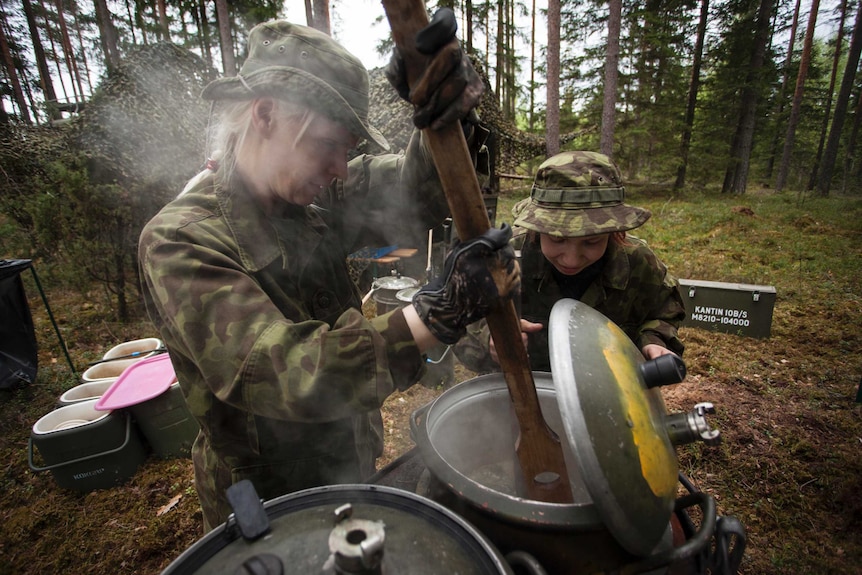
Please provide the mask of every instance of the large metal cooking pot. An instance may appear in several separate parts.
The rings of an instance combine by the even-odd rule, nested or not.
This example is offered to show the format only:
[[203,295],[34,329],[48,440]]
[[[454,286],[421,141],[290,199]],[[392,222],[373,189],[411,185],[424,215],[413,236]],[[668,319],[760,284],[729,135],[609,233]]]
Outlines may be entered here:
[[[525,499],[517,477],[520,472],[515,446],[519,429],[503,374],[484,375],[459,384],[413,414],[410,429],[432,477],[429,495],[475,524],[504,554],[521,549],[534,555],[550,574],[574,574],[618,571],[639,572],[667,566],[700,552],[712,535],[715,519],[715,502],[706,494],[680,501],[676,499],[678,465],[666,427],[679,425],[680,419],[666,414],[658,389],[649,389],[638,366],[645,361],[626,335],[599,313],[571,299],[550,323],[555,376],[541,372],[533,373],[543,417],[561,439],[573,496],[571,505]],[[692,505],[699,505],[704,515],[700,531],[681,547],[674,547],[672,527],[673,510]],[[708,435],[701,419],[689,425]],[[566,345],[574,333],[576,342]]]
[[163,571],[163,575],[196,574],[305,574],[337,575],[349,573],[359,575],[417,574],[512,575],[512,571],[494,546],[475,528],[446,508],[419,495],[389,487],[369,485],[343,485],[314,488],[283,496],[261,504],[249,481],[230,487],[228,494],[235,512],[226,523],[212,531],[183,553]]

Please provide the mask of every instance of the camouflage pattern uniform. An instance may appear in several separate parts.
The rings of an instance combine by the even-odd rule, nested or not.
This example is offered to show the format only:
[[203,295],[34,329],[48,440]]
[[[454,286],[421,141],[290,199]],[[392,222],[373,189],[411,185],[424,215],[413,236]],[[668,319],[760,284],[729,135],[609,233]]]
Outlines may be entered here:
[[[522,279],[521,317],[544,325],[542,332],[527,334],[531,368],[536,371],[550,371],[548,340],[548,325],[551,308],[564,294],[555,276],[555,269],[541,252],[539,233],[544,233],[559,237],[580,237],[604,233],[623,232],[642,225],[650,216],[648,211],[624,204],[624,191],[618,169],[607,156],[591,152],[564,152],[547,160],[538,169],[531,196],[513,207],[514,223],[521,229],[511,241],[520,256]],[[589,283],[579,300],[600,312],[620,326],[640,350],[647,344],[659,344],[681,355],[684,347],[677,334],[678,326],[684,318],[685,310],[677,282],[647,244],[629,235],[622,246],[611,239],[601,262],[601,272]],[[480,373],[499,371],[500,367],[490,358],[489,347],[490,334],[486,323],[481,321],[469,327],[468,334],[454,347],[459,358],[469,368]]]
[[347,271],[344,257],[391,224],[393,215],[380,207],[397,198],[415,214],[423,215],[412,224],[429,228],[445,217],[446,208],[434,169],[416,136],[405,156],[360,156],[349,163],[349,178],[330,187],[324,206],[301,207],[284,204],[281,214],[265,214],[239,181],[221,182],[211,178],[166,206],[142,231],[139,250],[146,307],[167,347],[189,408],[202,427],[193,449],[197,488],[208,529],[225,521],[230,511],[223,494],[227,486],[248,477],[265,500],[311,486],[360,481],[371,475],[383,444],[380,405],[395,390],[411,386],[422,374],[423,360],[400,310],[369,320],[362,315],[360,296]]
[[[348,163],[346,180],[333,182],[310,207],[279,202],[264,211],[234,170],[208,166],[143,229],[139,244],[142,290],[147,310],[169,352],[189,409],[202,427],[192,450],[196,485],[207,531],[225,521],[231,511],[224,491],[238,480],[249,479],[265,500],[314,486],[361,481],[372,475],[384,443],[380,405],[394,390],[407,388],[421,378],[425,365],[401,310],[368,320],[362,313],[360,293],[350,277],[345,257],[362,247],[386,245],[409,229],[430,229],[443,220],[449,211],[430,154],[417,131],[402,155],[358,156]],[[256,25],[249,33],[247,56],[238,75],[216,79],[203,89],[202,98],[219,102],[244,101],[271,97],[301,105],[347,128],[351,134],[388,149],[384,136],[368,123],[368,74],[361,62],[326,34],[282,19]],[[229,147],[241,129],[231,125],[232,135],[218,145]],[[444,78],[439,90],[452,88]]]

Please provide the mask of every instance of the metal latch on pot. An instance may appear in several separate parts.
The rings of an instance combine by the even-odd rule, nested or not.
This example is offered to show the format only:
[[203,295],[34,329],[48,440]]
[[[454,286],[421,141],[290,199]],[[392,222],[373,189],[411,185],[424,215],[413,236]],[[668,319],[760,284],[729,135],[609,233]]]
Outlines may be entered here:
[[227,529],[234,521],[246,541],[254,541],[270,531],[270,523],[263,503],[250,480],[242,480],[232,485],[226,491],[226,495],[233,510],[233,513],[226,524]]
[[704,415],[716,413],[712,403],[705,402],[696,404],[692,411],[668,415],[665,419],[669,438],[672,444],[676,446],[701,441],[709,445],[715,445],[720,443],[720,430],[711,429]]
[[338,575],[380,575],[384,552],[385,532],[383,523],[379,521],[373,521],[353,518],[353,508],[349,502],[335,509],[335,526],[330,533],[329,544],[331,555],[324,566],[324,570],[333,568]]

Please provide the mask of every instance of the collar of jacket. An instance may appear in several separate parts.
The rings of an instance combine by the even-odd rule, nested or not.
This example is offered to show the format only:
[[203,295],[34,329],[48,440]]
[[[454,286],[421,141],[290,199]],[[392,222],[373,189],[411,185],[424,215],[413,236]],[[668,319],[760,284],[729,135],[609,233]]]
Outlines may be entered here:
[[[285,204],[281,214],[267,214],[253,198],[240,177],[234,176],[226,186],[215,181],[216,196],[226,223],[235,239],[242,265],[251,272],[256,272],[266,267],[279,257],[283,259],[284,268],[288,268],[288,259],[295,257],[300,259],[311,256],[313,245],[300,245],[294,242],[294,238],[281,237],[284,233],[279,234],[270,217],[280,217],[286,220],[300,220],[315,228],[326,227],[317,212],[304,207]],[[316,245],[318,238],[304,238],[303,244],[310,242]],[[282,230],[289,229],[286,225]]]
[[[521,248],[521,258],[522,273],[525,278],[535,281],[539,291],[549,282],[553,282],[553,266],[544,256],[541,251],[539,236],[535,234],[535,241],[530,241],[529,236],[525,236]],[[603,285],[608,288],[618,290],[625,290],[631,275],[631,263],[629,259],[628,250],[612,241],[609,241],[607,250],[604,256],[605,264],[601,279]]]

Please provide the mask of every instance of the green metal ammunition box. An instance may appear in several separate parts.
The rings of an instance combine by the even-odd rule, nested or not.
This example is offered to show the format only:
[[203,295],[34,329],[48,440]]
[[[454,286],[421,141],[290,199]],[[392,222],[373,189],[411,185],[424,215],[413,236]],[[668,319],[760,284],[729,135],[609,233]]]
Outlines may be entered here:
[[770,338],[773,310],[776,298],[776,289],[772,286],[730,283],[687,279],[679,279],[680,288],[686,308],[686,318],[682,325],[758,338]]

